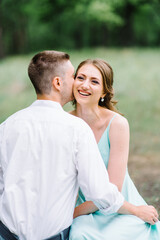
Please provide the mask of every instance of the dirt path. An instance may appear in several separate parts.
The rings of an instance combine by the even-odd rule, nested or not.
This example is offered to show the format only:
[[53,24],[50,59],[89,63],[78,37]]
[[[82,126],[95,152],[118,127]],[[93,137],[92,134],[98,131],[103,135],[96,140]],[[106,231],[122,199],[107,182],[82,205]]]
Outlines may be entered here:
[[136,186],[140,193],[147,202],[149,204],[153,204],[156,208],[160,215],[160,153],[143,155],[136,155],[130,154],[129,161],[129,172]]

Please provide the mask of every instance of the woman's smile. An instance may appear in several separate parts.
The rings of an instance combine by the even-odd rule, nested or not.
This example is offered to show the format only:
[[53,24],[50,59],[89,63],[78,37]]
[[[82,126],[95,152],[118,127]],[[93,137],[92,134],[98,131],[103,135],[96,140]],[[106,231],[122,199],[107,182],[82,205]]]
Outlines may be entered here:
[[91,95],[92,94],[87,91],[82,90],[78,90],[78,93],[83,97],[87,97]]

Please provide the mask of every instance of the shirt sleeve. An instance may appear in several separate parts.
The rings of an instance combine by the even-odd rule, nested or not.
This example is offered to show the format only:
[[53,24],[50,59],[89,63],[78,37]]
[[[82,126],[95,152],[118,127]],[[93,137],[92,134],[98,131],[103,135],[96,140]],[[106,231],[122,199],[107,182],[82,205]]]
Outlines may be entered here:
[[91,129],[86,125],[80,133],[79,135],[77,151],[76,166],[78,173],[78,182],[81,189],[87,201],[93,201],[94,203],[99,209],[103,214],[109,214],[117,212],[124,202],[124,198],[115,185],[109,182],[108,173],[105,166],[100,154],[95,138]]

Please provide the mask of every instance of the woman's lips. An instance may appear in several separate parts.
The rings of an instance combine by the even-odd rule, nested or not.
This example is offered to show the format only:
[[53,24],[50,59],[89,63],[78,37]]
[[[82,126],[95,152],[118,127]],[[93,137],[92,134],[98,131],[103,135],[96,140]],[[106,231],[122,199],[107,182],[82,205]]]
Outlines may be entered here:
[[79,90],[78,89],[79,94],[83,96],[90,96],[92,94],[90,93],[85,91]]

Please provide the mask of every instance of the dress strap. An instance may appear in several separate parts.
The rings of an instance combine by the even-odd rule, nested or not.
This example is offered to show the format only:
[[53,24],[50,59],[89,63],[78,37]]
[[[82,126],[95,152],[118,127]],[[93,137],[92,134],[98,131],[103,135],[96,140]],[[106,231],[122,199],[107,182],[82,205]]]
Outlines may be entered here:
[[112,122],[117,115],[116,113],[111,119],[108,125],[108,129],[109,129]]

